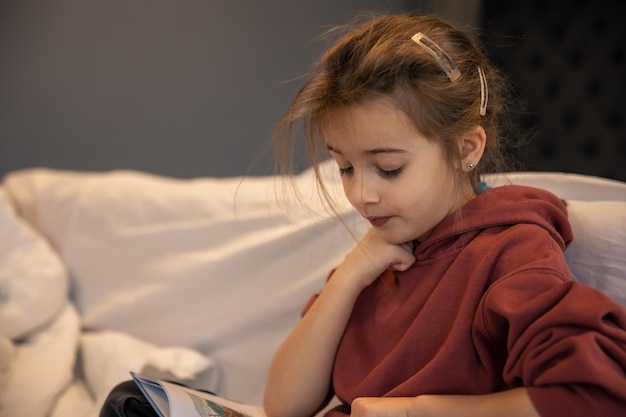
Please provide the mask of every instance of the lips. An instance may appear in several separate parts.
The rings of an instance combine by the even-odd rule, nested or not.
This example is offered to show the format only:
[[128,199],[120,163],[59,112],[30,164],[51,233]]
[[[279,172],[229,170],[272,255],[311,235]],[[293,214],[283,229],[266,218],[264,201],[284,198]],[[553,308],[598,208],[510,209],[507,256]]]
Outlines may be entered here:
[[391,217],[368,217],[367,219],[373,227],[381,227],[385,225]]

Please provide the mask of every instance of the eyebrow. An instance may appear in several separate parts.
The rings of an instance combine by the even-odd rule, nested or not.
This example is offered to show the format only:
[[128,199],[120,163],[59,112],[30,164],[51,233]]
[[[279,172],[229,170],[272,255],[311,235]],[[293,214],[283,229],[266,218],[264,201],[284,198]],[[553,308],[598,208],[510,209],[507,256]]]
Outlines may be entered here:
[[[395,148],[373,148],[375,149],[364,150],[362,153],[367,155],[386,154],[391,154],[406,153],[406,150]],[[342,152],[336,149],[329,145],[326,146],[328,150],[339,155],[343,155]]]

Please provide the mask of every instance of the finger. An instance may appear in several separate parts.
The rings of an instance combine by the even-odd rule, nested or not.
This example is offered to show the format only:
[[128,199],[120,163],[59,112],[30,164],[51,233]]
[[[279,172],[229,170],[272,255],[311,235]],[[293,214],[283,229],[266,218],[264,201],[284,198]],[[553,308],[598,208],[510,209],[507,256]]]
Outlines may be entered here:
[[397,260],[390,265],[391,268],[398,271],[404,271],[414,264],[415,262],[415,258],[412,254],[406,253],[400,255]]
[[405,271],[410,268],[413,263],[396,263],[398,264],[393,264],[389,267],[395,271]]

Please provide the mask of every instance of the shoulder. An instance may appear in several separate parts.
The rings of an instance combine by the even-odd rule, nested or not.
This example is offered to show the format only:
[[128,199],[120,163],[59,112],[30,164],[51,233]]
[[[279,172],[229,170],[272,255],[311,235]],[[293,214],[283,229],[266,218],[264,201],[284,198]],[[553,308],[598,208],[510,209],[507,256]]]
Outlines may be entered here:
[[[510,227],[521,225],[533,225],[545,230],[564,250],[569,244],[573,237],[567,209],[565,202],[549,191],[533,187],[517,185],[505,185],[490,189],[480,194],[463,208],[462,214],[464,218],[470,218],[475,226],[482,226],[486,228],[503,226]],[[537,230],[534,226],[528,230]],[[532,235],[537,237],[540,232]]]

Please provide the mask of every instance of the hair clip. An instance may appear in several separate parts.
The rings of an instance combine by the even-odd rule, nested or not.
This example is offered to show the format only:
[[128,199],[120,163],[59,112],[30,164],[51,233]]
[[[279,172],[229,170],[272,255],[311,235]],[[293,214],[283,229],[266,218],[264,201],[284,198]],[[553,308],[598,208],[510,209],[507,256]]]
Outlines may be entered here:
[[488,86],[486,77],[482,69],[478,66],[477,68],[480,81],[481,93],[480,97],[481,99],[479,111],[480,115],[483,116],[486,114],[487,105],[488,101]]
[[461,73],[456,64],[448,54],[436,43],[422,33],[419,32],[412,36],[412,40],[426,50],[429,54],[433,56],[438,63],[452,82],[456,81],[461,75]]

